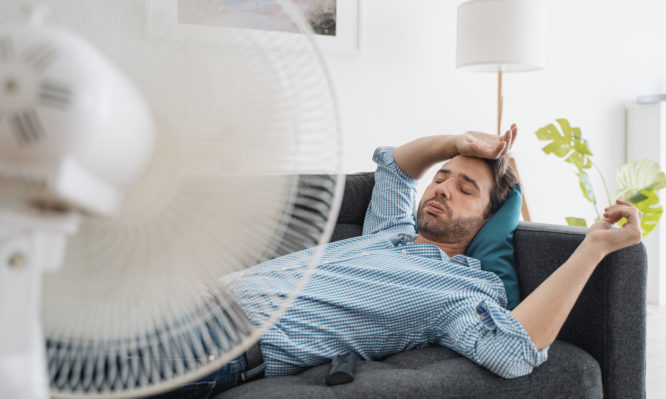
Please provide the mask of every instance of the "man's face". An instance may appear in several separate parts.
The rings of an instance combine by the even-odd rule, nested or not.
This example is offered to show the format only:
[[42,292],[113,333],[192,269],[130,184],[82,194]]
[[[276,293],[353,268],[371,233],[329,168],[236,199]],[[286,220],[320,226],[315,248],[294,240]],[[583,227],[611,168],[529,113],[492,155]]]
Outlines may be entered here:
[[433,241],[445,243],[469,243],[486,221],[484,214],[490,200],[490,191],[493,185],[493,179],[490,167],[483,161],[474,157],[456,156],[443,165],[425,191],[417,211],[418,233]]

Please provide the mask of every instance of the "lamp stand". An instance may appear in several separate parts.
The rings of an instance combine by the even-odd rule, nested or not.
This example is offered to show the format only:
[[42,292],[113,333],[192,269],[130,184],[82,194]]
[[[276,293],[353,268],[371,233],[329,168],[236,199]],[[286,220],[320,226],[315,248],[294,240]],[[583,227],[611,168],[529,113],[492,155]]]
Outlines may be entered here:
[[497,132],[498,136],[501,135],[501,125],[503,106],[502,83],[502,81],[503,73],[501,65],[498,71],[498,101]]
[[[521,213],[524,221],[531,221],[529,210],[527,204],[524,184],[522,184],[516,163],[515,158],[511,155],[509,155],[509,159],[510,167],[512,167],[516,173],[518,179],[521,184],[522,196],[522,200]],[[498,71],[498,108],[497,131],[498,136],[501,135],[501,126],[503,106],[502,84],[503,72],[501,65]]]

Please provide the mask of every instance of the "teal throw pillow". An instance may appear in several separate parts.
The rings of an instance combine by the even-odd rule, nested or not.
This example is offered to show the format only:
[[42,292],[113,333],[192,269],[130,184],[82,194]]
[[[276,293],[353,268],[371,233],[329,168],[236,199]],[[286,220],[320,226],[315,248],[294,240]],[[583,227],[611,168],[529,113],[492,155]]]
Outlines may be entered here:
[[507,200],[483,227],[468,246],[465,255],[480,260],[482,270],[493,272],[499,276],[505,287],[508,303],[507,308],[510,310],[516,307],[520,301],[520,293],[515,265],[513,235],[518,223],[522,204],[522,197],[520,185],[516,184],[508,196]]

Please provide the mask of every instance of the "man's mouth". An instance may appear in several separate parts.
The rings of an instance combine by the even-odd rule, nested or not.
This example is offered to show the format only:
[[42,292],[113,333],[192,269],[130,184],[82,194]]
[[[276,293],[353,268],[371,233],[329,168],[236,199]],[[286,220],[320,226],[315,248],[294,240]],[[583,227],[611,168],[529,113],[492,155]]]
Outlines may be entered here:
[[450,211],[446,205],[440,203],[435,200],[432,200],[427,203],[426,204],[426,211],[433,214],[445,214],[449,215]]
[[443,207],[442,207],[438,204],[432,203],[428,203],[425,209],[432,213],[441,214],[445,213]]

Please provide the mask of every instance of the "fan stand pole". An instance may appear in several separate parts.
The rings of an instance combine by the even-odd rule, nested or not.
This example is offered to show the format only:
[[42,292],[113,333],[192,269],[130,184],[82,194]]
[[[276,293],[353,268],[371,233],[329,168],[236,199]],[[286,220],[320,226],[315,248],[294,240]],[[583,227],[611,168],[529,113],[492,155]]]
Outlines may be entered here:
[[40,318],[42,272],[57,269],[63,261],[67,236],[77,232],[80,217],[76,214],[55,214],[12,211],[0,209],[0,327],[0,396],[10,398],[48,398],[48,381],[47,377],[45,347]]
[[[515,171],[519,181],[521,185],[522,197],[522,204],[521,211],[524,221],[531,221],[531,219],[527,203],[524,184],[522,183],[515,160],[515,158],[511,155],[509,155],[509,161],[510,165]],[[503,66],[500,66],[498,70],[498,108],[497,131],[498,136],[501,135],[501,126],[503,106],[502,84],[503,72]]]

